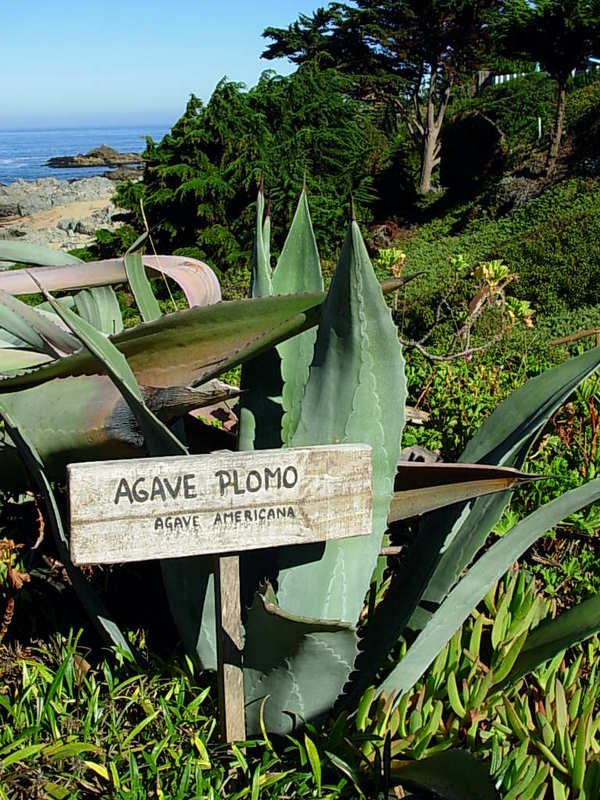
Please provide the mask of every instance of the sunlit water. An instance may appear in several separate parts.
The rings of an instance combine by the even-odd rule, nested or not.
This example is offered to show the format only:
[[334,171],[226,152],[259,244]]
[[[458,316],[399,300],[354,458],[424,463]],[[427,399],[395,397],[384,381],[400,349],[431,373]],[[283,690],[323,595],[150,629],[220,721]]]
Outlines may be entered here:
[[51,157],[74,155],[87,152],[96,147],[105,144],[121,152],[142,152],[145,148],[145,136],[151,136],[156,142],[169,130],[166,126],[147,125],[149,126],[64,128],[64,129],[0,130],[0,183],[8,184],[19,178],[26,180],[34,180],[38,178],[53,177],[66,180],[101,174],[106,171],[107,167],[57,169],[44,165]]

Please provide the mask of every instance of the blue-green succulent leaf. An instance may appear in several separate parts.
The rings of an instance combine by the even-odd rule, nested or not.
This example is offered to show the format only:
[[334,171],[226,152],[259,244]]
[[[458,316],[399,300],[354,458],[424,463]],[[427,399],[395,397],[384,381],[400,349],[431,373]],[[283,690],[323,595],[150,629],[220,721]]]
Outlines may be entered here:
[[44,471],[44,465],[26,433],[0,400],[0,417],[4,420],[4,425],[16,447],[39,493],[45,501],[48,522],[52,531],[59,556],[66,570],[75,591],[93,623],[106,642],[119,647],[133,659],[133,653],[124,635],[94,590],[77,567],[71,561],[68,548],[68,542],[54,493]]
[[258,594],[248,614],[246,626],[246,644],[244,652],[244,683],[248,734],[260,733],[260,709],[262,701],[268,695],[264,708],[264,722],[269,731],[284,734],[292,731],[295,723],[320,720],[330,711],[332,704],[351,671],[357,648],[357,635],[352,625],[328,620],[313,620],[286,614],[274,602]]
[[36,265],[37,266],[56,266],[60,265],[82,263],[81,259],[63,252],[42,246],[16,241],[4,240],[0,242],[0,261],[12,262]]
[[141,252],[135,251],[126,253],[124,259],[125,269],[129,284],[134,296],[141,315],[144,322],[150,322],[157,319],[161,316],[160,308],[158,302],[155,297],[143,263]]
[[[323,286],[320,259],[310,216],[306,191],[303,189],[293,221],[273,276],[273,294],[288,294],[323,291]],[[282,402],[283,416],[281,422],[283,444],[289,446],[297,428],[302,400],[313,357],[317,330],[312,329],[277,345],[277,351],[281,360],[281,372],[283,380]]]
[[123,323],[118,300],[116,294],[111,286],[101,286],[81,291],[73,298],[79,315],[85,319],[93,326],[107,335],[113,335],[123,331]]
[[373,522],[371,536],[328,543],[311,555],[317,559],[303,564],[310,555],[296,548],[288,548],[281,554],[278,593],[279,604],[286,612],[321,619],[341,619],[355,624],[360,614],[385,532],[396,467],[399,458],[405,396],[404,363],[396,329],[370,262],[357,223],[351,222],[334,277],[322,310],[313,360],[302,404],[298,427],[292,441],[293,446],[344,443],[366,443],[373,447]]

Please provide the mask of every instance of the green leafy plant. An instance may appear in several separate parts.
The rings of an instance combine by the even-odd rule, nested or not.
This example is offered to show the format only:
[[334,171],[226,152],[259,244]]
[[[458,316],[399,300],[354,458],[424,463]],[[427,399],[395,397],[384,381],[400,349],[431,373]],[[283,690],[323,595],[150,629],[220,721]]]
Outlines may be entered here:
[[[365,546],[355,552],[347,544],[322,552],[318,563],[294,564],[294,554],[279,559],[277,574],[277,600],[271,591],[263,595],[262,604],[255,599],[247,618],[247,697],[270,695],[264,714],[268,727],[278,730],[275,704],[290,710],[294,704],[307,710],[306,702],[320,703],[305,657],[308,649],[313,661],[321,648],[335,649],[335,662],[328,668],[322,667],[331,677],[356,646],[349,623],[362,612],[363,592],[356,592],[357,597],[348,597],[348,587],[368,587],[378,560],[382,528],[372,536],[378,543],[368,559]],[[443,578],[440,600],[444,600],[432,623],[439,635],[440,626],[446,626],[448,640],[460,622],[456,615],[471,609],[488,589],[492,562],[494,578],[499,577],[527,546],[545,531],[550,521],[581,501],[591,486],[535,513],[492,549],[454,590],[448,594],[464,567],[481,547],[507,500],[507,495],[477,500],[472,508],[452,516],[438,533],[440,563],[432,578]],[[527,451],[554,404],[558,404],[597,363],[598,354],[594,352],[546,374],[507,401],[481,430],[463,456],[466,462],[469,449],[483,461],[522,462]],[[359,397],[361,382],[349,381],[352,373],[351,346],[341,356],[339,346],[329,354],[333,334],[321,318],[313,362],[304,391],[299,425],[291,440],[291,444],[351,440],[343,410],[345,381],[349,382],[349,397]],[[368,624],[360,630],[362,651],[354,663],[362,685],[384,668],[390,647],[389,629],[394,628],[399,636],[409,619],[414,625],[421,613],[416,604],[406,607],[407,619],[398,614],[400,585],[414,583],[420,572],[423,585],[413,588],[417,597],[431,591],[438,581],[428,582],[422,567],[423,550],[428,550],[431,564],[432,540],[430,531],[426,543],[417,541],[409,569],[394,576],[382,600],[369,615]],[[425,631],[380,687],[389,691],[410,687],[435,656],[440,645],[439,636],[429,636]],[[357,229],[352,223],[328,297],[339,314],[344,307],[336,296],[347,274],[360,284],[368,274]],[[371,358],[371,387],[379,385],[376,369],[385,363],[386,334],[383,326],[376,340],[363,333],[361,347],[377,341],[379,359]],[[272,632],[266,639],[280,641],[270,654],[262,642],[260,655],[248,644],[261,628]],[[254,268],[254,286],[269,287],[263,259],[256,258]],[[463,536],[458,535],[455,547],[441,549],[457,518],[464,523]],[[263,417],[253,414],[252,429],[255,438],[265,425],[273,426],[273,419],[265,416],[263,403]],[[261,221],[257,228],[257,254],[264,250],[264,228]],[[310,410],[303,424],[304,409],[311,409],[311,396],[314,391],[319,403],[319,412]],[[363,418],[359,441],[369,441],[369,426]],[[405,472],[396,478],[396,488],[409,488]],[[264,393],[270,395],[272,385],[259,370]],[[370,416],[383,400],[378,394],[370,400]],[[371,422],[374,437],[380,435],[376,415]],[[376,321],[378,312],[370,308],[363,313]],[[393,380],[393,369],[389,364],[385,372],[387,381]],[[549,391],[553,398],[550,404],[539,404]],[[368,291],[364,285],[360,296],[368,303]],[[345,287],[340,297],[352,297],[352,292]],[[334,385],[336,390],[330,404],[327,394]],[[375,439],[375,448],[385,453],[380,440]],[[399,491],[394,506],[401,505],[403,494]],[[261,389],[260,380],[254,380],[253,392]],[[389,346],[393,352],[396,338],[390,335]],[[281,428],[281,413],[277,411],[281,432],[282,441],[286,430]],[[337,322],[331,330],[343,331],[342,323]],[[337,379],[323,377],[328,369]],[[348,335],[360,323],[356,321],[348,330]],[[262,673],[257,687],[255,671]],[[484,508],[485,529],[480,524]],[[343,582],[338,590],[334,587],[338,579]],[[289,693],[292,686],[295,697],[291,700]],[[409,667],[414,657],[414,673]],[[332,691],[328,705],[335,699]],[[414,595],[407,603],[415,604]],[[289,652],[282,642],[289,642]],[[344,358],[342,368],[337,360]],[[346,314],[353,314],[351,305]],[[397,617],[392,623],[390,613]],[[352,423],[351,410],[347,419]],[[520,435],[510,434],[519,429]]]

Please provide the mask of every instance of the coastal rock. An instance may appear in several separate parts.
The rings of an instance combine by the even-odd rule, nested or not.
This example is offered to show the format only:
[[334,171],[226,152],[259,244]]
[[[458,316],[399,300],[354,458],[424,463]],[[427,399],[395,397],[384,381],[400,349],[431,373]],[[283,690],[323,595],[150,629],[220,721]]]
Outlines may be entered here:
[[32,181],[25,181],[20,179],[9,185],[0,187],[0,218],[13,217],[25,217],[52,208],[64,206],[72,203],[86,201],[104,201],[107,206],[115,190],[114,183],[106,178],[96,176],[74,181],[66,181],[53,178],[45,178]]
[[114,182],[103,177],[94,177],[73,181],[64,181],[53,178],[47,178],[29,182],[18,180],[7,186],[0,186],[0,239],[17,239],[33,244],[49,246],[58,249],[71,249],[85,246],[94,241],[96,229],[100,228],[114,230],[122,223],[118,216],[123,212],[112,203],[115,187]]
[[87,154],[79,154],[72,156],[62,156],[50,158],[46,163],[46,166],[58,168],[93,167],[103,166],[114,167],[129,165],[142,164],[142,159],[139,153],[122,153],[106,145],[102,145],[89,151]]
[[16,217],[21,216],[21,208],[18,202],[11,202],[9,201],[3,204],[0,204],[0,219],[8,217]]
[[140,180],[143,178],[143,167],[139,166],[122,166],[102,173],[102,176],[111,180],[111,181]]

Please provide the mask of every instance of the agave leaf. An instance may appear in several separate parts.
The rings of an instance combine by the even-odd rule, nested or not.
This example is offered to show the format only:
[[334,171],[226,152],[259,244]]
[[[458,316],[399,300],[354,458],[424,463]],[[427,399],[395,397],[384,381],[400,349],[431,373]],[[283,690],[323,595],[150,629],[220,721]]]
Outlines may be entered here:
[[[281,404],[282,382],[280,356],[273,346],[257,357],[243,364],[240,384],[243,394],[239,404],[237,450],[274,449],[281,447],[281,425],[282,411]],[[272,296],[272,276],[270,264],[270,216],[268,210],[263,224],[264,200],[261,179],[261,187],[258,194],[255,236],[251,269],[251,297]],[[242,600],[243,607],[251,603],[260,581],[273,574],[271,551],[242,553],[240,561]],[[206,605],[204,619],[200,628],[213,631],[215,627],[215,608],[213,603]],[[211,649],[209,641],[202,650],[203,661],[212,665],[216,662],[216,649]],[[209,592],[214,593],[214,573],[209,580]]]
[[395,491],[391,502],[388,523],[410,518],[436,509],[484,495],[495,493],[514,488],[528,482],[542,479],[542,476],[521,472],[512,468],[473,464],[460,464],[405,462],[399,462],[395,480]]
[[270,269],[271,248],[270,246],[271,232],[270,203],[267,204],[262,232],[263,245],[266,263]]
[[[42,459],[49,479],[64,482],[66,464],[82,461],[145,457],[144,436],[137,421],[118,389],[107,375],[93,375],[51,381],[39,388],[3,395],[3,404],[29,432],[32,443]],[[191,411],[213,403],[232,393],[219,382],[210,382],[197,389],[182,387],[170,387],[166,389],[141,386],[142,394],[147,407],[165,423],[182,417]],[[6,437],[0,440],[0,485],[5,489],[21,490],[27,484],[13,445]],[[233,446],[217,434],[219,430],[197,423],[195,441],[201,440],[197,452]]]
[[0,399],[0,416],[3,420],[5,428],[10,435],[39,493],[44,498],[47,514],[47,518],[53,533],[58,553],[76,593],[100,634],[107,643],[118,646],[134,658],[131,648],[117,625],[79,569],[72,564],[68,550],[68,543],[54,494],[45,474],[43,465],[25,430],[11,415]]
[[[227,302],[175,312],[150,323],[145,323],[123,331],[110,339],[127,359],[139,383],[152,386],[196,385],[205,382],[225,370],[261,353],[284,339],[316,324],[320,311],[322,294],[311,294]],[[86,352],[82,352],[61,359],[47,367],[29,371],[0,381],[0,391],[14,391],[38,385],[53,378],[98,373],[97,362]]]
[[246,643],[244,651],[244,681],[247,727],[249,735],[260,732],[260,708],[262,700],[268,695],[264,708],[264,722],[269,731],[284,734],[293,730],[294,724],[309,720],[318,720],[330,711],[332,703],[349,674],[356,654],[357,636],[353,626],[347,623],[324,620],[307,619],[287,614],[275,602],[270,592],[267,596],[257,595],[248,615],[246,626]]
[[4,329],[0,328],[0,347],[5,348],[23,348],[27,345],[21,338],[10,333]]
[[[53,319],[57,321],[57,324],[64,324],[56,315],[51,305],[48,301],[44,300],[34,307],[38,311],[43,311],[51,314]],[[65,295],[59,298],[55,298],[56,302],[66,306],[71,309],[75,308],[75,297],[72,295]]]
[[441,800],[498,800],[499,795],[495,788],[487,767],[467,751],[461,750],[453,750],[436,754],[422,759],[410,761],[392,761],[390,773],[393,784],[402,786],[419,792],[423,790],[434,795]]
[[40,265],[40,266],[55,265],[77,264],[82,263],[80,259],[65,253],[44,247],[22,242],[6,240],[0,240],[0,261]]
[[143,262],[146,267],[158,274],[163,274],[175,281],[183,291],[190,307],[209,305],[221,301],[221,293],[219,281],[211,268],[206,264],[198,260],[181,256],[143,256]]
[[[27,270],[13,270],[0,273],[0,289],[14,295],[37,293],[36,285],[29,276],[30,273],[50,291],[60,291],[86,288],[127,282],[127,275],[123,259],[109,259],[96,262],[82,263],[76,260],[64,266],[55,266],[34,268]],[[213,271],[205,264],[195,259],[179,256],[161,256],[142,256],[143,265],[158,275],[164,274],[173,279],[184,290],[189,306],[201,306],[218,302],[221,298],[219,283]]]
[[493,688],[500,690],[514,684],[523,677],[567,648],[582,641],[600,631],[600,594],[578,604],[554,619],[545,620],[527,636],[525,644],[520,652],[514,665],[505,680]]
[[[214,607],[214,592],[212,588],[212,559],[206,558],[161,560],[161,568],[170,608],[183,641],[190,652],[195,652],[204,666],[212,665],[216,633],[214,623],[214,609],[211,616],[214,624],[210,625],[210,609]],[[151,455],[158,456],[187,454],[187,449],[150,410],[144,402],[141,391],[126,360],[113,344],[87,322],[79,319],[67,309],[61,309],[49,295],[49,301],[54,309],[74,331],[88,349],[100,362],[123,396],[137,420],[144,434],[146,448]]]
[[[323,282],[320,260],[311,220],[305,188],[303,188],[296,212],[273,276],[273,294],[291,294],[299,292],[315,292],[323,290]],[[281,436],[284,445],[289,445],[297,428],[302,400],[313,356],[317,330],[309,330],[278,345],[277,349],[281,362],[281,374],[283,378]]]
[[[144,434],[145,445],[151,456],[186,455],[188,450],[150,410],[143,401],[142,393],[126,360],[113,344],[86,321],[78,318],[67,309],[62,309],[48,294],[48,299],[55,310],[80,338],[85,347],[97,358],[125,399]],[[196,627],[196,622],[202,620],[205,600],[210,605],[214,593],[210,593],[210,558],[197,559],[161,560],[161,568],[170,608],[185,644],[197,651],[201,661],[211,657],[201,647],[207,639],[209,647],[212,631],[208,624],[203,632]]]
[[[459,460],[464,463],[474,462],[521,467],[534,441],[553,413],[563,404],[578,385],[600,366],[600,348],[595,348],[530,380],[501,403],[480,428],[463,452]],[[512,495],[508,493],[476,500],[470,510],[464,509],[466,516],[457,520],[458,512],[438,511],[439,517],[425,519],[422,524],[434,527],[444,538],[436,564],[423,597],[424,604],[438,604],[447,594],[465,568],[472,561],[501,515]],[[410,623],[412,628],[419,629],[428,615],[419,610]]]
[[144,321],[149,322],[158,319],[161,315],[160,307],[154,295],[143,264],[141,252],[128,252],[124,258],[125,268],[127,275],[128,282],[133,293],[139,310]]
[[[273,449],[281,447],[281,398],[282,384],[279,357],[274,347],[243,365],[240,384],[244,394],[240,402],[238,434],[238,450]],[[264,209],[264,198],[261,187],[257,199],[257,213],[255,237],[251,267],[251,285],[250,290],[252,298],[272,296],[271,270],[265,246],[263,221]]]
[[5,374],[16,371],[29,368],[52,360],[52,357],[45,354],[28,350],[23,350],[12,347],[0,348],[0,373]]
[[585,378],[595,371],[600,363],[600,348],[596,347],[586,352],[536,376],[514,392],[494,410],[467,445],[459,460],[465,463],[512,464],[523,457],[522,451],[523,443],[530,443],[552,415]]
[[162,455],[177,455],[186,454],[187,450],[171,432],[146,406],[136,379],[125,358],[109,340],[86,320],[77,316],[69,309],[54,301],[50,294],[44,293],[56,313],[71,329],[94,358],[98,361],[119,390],[130,407],[142,430],[150,452],[158,452]]
[[281,400],[282,384],[279,355],[274,347],[242,365],[242,371],[240,385],[244,393],[239,407],[238,450],[273,449],[281,448]]
[[33,308],[7,293],[0,291],[0,326],[37,351],[55,357],[64,353],[72,354],[79,349],[79,343],[74,337],[64,331],[51,320],[40,314]]
[[323,307],[311,369],[303,400],[298,427],[292,441],[293,446],[352,442],[370,444],[373,448],[373,523],[371,536],[329,543],[313,552],[312,559],[321,554],[320,560],[293,566],[311,556],[306,549],[288,548],[281,553],[278,595],[279,606],[290,614],[301,614],[318,619],[343,619],[355,623],[358,619],[379,553],[387,520],[395,470],[399,457],[405,395],[404,364],[396,329],[371,266],[357,223],[351,222],[336,271]]
[[[14,382],[19,389],[25,381],[25,389],[5,394],[5,402],[35,436],[35,445],[54,479],[63,479],[65,464],[74,461],[139,457],[143,439],[126,404],[110,379],[102,374],[97,361],[85,351],[76,356],[64,358],[51,364],[43,385],[35,385],[41,376],[32,373],[19,376]],[[181,414],[203,405],[188,388],[182,404],[181,396],[186,380],[194,377],[194,370],[205,358],[205,370],[218,372],[219,355],[223,353],[225,363],[240,361],[257,351],[263,342],[269,347],[288,332],[292,334],[307,324],[307,314],[318,314],[320,296],[308,298],[274,298],[275,306],[269,300],[269,309],[252,307],[249,321],[242,320],[246,304],[234,304],[238,319],[235,327],[231,325],[232,317],[217,306],[205,309],[195,309],[162,318],[155,323],[142,326],[145,340],[150,342],[147,349],[140,345],[138,361],[135,353],[129,358],[138,368],[143,367],[152,388],[148,401],[162,419],[172,418],[176,412]],[[23,474],[13,446],[7,441],[0,449],[0,483],[5,487],[20,488],[23,482]],[[161,369],[166,364],[173,366],[184,352],[188,361],[181,360],[176,370],[165,378],[152,371],[152,358]],[[79,374],[70,365],[80,363],[82,358],[88,374]],[[198,329],[207,340],[196,342],[187,335],[198,336]],[[168,384],[172,376],[181,378],[179,387]],[[291,322],[278,323],[290,312],[294,315]],[[128,343],[131,329],[122,334]],[[161,379],[168,385],[165,389],[160,388]],[[182,314],[186,323],[178,327]],[[189,342],[188,347],[182,347],[178,342]],[[206,325],[197,325],[198,316]],[[32,389],[26,386],[34,378]],[[218,357],[214,363],[210,353]],[[260,304],[264,301],[245,301]]]
[[420,272],[405,276],[396,278],[397,277],[388,278],[381,281],[381,288],[383,293],[387,295],[400,289],[417,278],[425,272],[422,271]]
[[74,299],[79,315],[85,319],[95,328],[108,335],[112,335],[121,332],[123,328],[121,313],[117,297],[111,286],[93,288],[79,292]]
[[431,617],[406,654],[379,687],[379,691],[387,693],[396,692],[397,699],[413,686],[474,608],[517,559],[521,557],[531,545],[564,518],[600,498],[600,480],[593,480],[582,486],[568,492],[541,507],[520,522],[506,535],[489,548],[470,569],[465,576],[448,595],[446,599]]
[[[32,444],[42,459],[49,479],[64,481],[66,465],[70,462],[133,457],[143,457],[143,437],[119,392],[105,375],[91,375],[52,381],[34,389],[0,395],[3,405],[29,433]],[[26,485],[15,448],[9,440],[1,440],[0,445],[0,484],[3,489],[20,490]]]
[[[300,404],[313,354],[316,331],[310,330],[277,345],[277,349],[266,353],[259,358],[244,365],[241,384],[245,393],[241,404],[238,445],[240,450],[279,448],[283,442],[288,444],[296,427]],[[293,221],[272,279],[272,285],[260,280],[259,262],[254,259],[252,284],[254,293],[261,287],[267,287],[273,295],[323,291],[323,285],[319,258],[309,212],[306,194],[303,189]],[[263,239],[266,232],[263,225]]]
[[38,284],[41,283],[49,291],[61,291],[85,289],[94,286],[123,283],[127,280],[123,259],[114,259],[97,262],[74,262],[60,265],[32,267],[28,269],[19,269],[11,270],[0,273],[0,289],[12,295],[35,294],[39,292]]
[[[333,705],[351,671],[356,654],[356,634],[353,623],[358,617],[382,541],[392,488],[392,478],[400,450],[400,436],[403,423],[391,406],[397,398],[404,400],[403,362],[396,331],[369,261],[356,223],[351,224],[322,313],[313,361],[293,445],[347,442],[364,442],[374,446],[374,523],[370,541],[347,540],[337,546],[290,548],[280,551],[278,605],[256,598],[248,618],[244,665],[249,731],[256,730],[260,697],[271,696],[265,707],[268,728],[285,732],[294,724],[287,711],[312,721]],[[314,663],[319,663],[319,682],[314,681]]]
[[[446,596],[465,567],[472,561],[501,515],[511,496],[511,491],[503,491],[465,503],[458,503],[448,508],[431,512],[422,518],[421,527],[423,534],[417,537],[401,566],[395,574],[383,600],[379,603],[367,629],[359,660],[360,676],[349,695],[348,701],[359,696],[385,662],[389,651],[389,642],[398,640],[407,627],[419,632],[425,626],[433,611]],[[600,365],[600,349],[596,348],[538,376],[505,400],[484,424],[477,435],[476,447],[469,445],[461,457],[462,462],[479,459],[490,463],[492,456],[504,465],[520,468],[533,442],[550,416],[579,384]],[[526,395],[531,384],[537,400],[533,400]],[[498,429],[493,419],[501,419]]]
[[216,616],[214,585],[214,561],[212,557],[200,556],[194,557],[161,560],[161,570],[170,610],[187,653],[195,655],[202,669],[217,669]]
[[[69,329],[58,316],[54,312],[51,305],[46,301],[44,301],[35,306],[35,311],[49,318],[59,327],[69,333]],[[56,299],[61,305],[65,305],[71,309],[75,309],[75,298],[71,295],[67,295]]]
[[257,209],[255,238],[251,266],[251,297],[265,297],[272,295],[271,269],[267,253],[268,248],[265,247],[263,224],[265,204],[264,203],[264,195],[261,187],[258,193],[257,200]]

